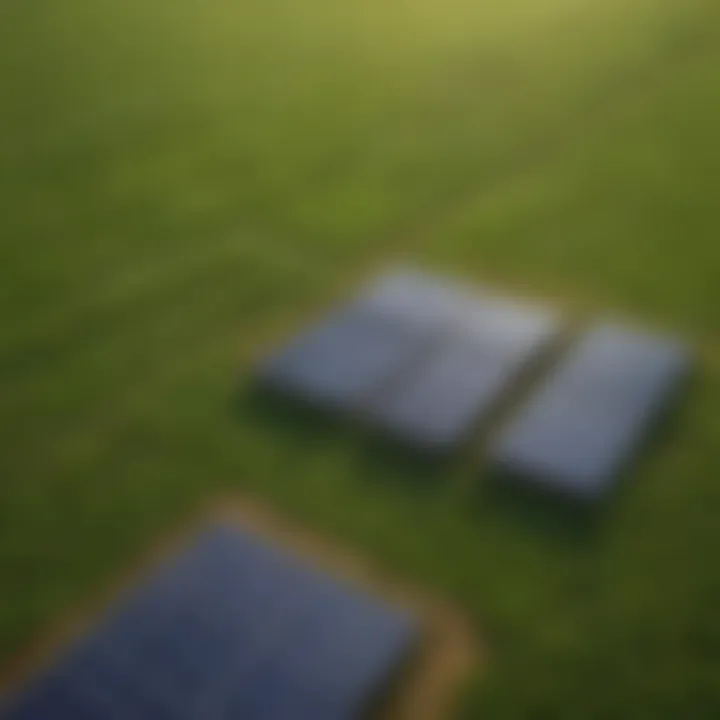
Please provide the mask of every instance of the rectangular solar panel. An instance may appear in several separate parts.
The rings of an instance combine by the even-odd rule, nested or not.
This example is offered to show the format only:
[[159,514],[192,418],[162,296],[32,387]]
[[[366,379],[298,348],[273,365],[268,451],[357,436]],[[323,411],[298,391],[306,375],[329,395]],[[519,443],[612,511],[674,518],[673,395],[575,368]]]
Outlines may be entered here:
[[611,324],[603,324],[588,332],[569,352],[492,445],[490,451],[491,466],[499,475],[522,479],[587,500],[598,498],[612,486],[617,475],[639,449],[642,442],[689,372],[690,360],[687,348],[672,339],[639,332]]
[[77,642],[59,661],[14,698],[1,717],[11,720],[145,720],[337,720],[357,718],[412,648],[417,632],[414,620],[398,610],[346,586],[237,530],[222,526],[202,536],[187,552],[162,568],[151,580],[117,605],[91,635]]
[[545,310],[527,307],[490,296],[463,297],[455,302],[446,320],[446,331],[437,346],[427,353],[413,369],[394,386],[370,403],[368,411],[372,418],[393,435],[422,449],[447,452],[466,438],[476,424],[486,418],[521,374],[558,335],[562,326],[557,316]]

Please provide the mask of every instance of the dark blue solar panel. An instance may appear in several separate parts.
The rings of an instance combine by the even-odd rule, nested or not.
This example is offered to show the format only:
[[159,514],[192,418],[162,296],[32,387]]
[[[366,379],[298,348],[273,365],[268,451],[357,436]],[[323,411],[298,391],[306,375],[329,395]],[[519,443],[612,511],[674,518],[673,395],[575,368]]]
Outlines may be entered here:
[[114,608],[96,631],[69,650],[57,665],[26,688],[3,717],[13,720],[127,720],[194,720],[270,720],[277,719],[338,720],[357,717],[410,649],[416,633],[413,621],[402,613],[345,586],[247,535],[223,527],[204,535],[187,552],[165,566],[146,584]]
[[260,379],[273,387],[302,397],[319,405],[348,410],[356,409],[410,367],[436,339],[438,333],[443,331],[458,299],[455,291],[418,273],[397,270],[381,276],[348,305],[302,334],[261,365],[259,372]]
[[490,449],[491,465],[502,474],[527,479],[581,498],[594,499],[609,489],[619,472],[638,450],[641,443],[689,371],[690,361],[688,351],[679,342],[607,324],[593,329],[573,347]]
[[487,297],[470,298],[458,296],[445,323],[446,331],[441,342],[430,352],[426,353],[414,369],[369,405],[372,417],[393,434],[421,448],[441,451],[451,449],[466,437],[475,425],[487,417],[520,374],[557,335],[561,325],[554,315],[545,311]]
[[[391,613],[328,584],[314,598],[304,614],[304,624],[296,624],[284,640],[280,652],[265,657],[263,663],[256,667],[248,684],[232,695],[230,716],[276,718],[348,717],[347,708],[362,708],[364,701],[402,659],[400,653],[411,639],[412,627],[403,616]],[[268,691],[280,682],[293,688],[291,692],[279,693]]]

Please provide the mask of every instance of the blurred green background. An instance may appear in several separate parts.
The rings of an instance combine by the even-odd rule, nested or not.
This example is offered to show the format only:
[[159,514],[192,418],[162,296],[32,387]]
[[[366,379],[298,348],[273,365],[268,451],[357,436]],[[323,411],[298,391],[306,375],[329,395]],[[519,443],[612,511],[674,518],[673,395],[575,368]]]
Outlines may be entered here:
[[[505,719],[717,719],[720,713],[720,570],[711,553],[720,545],[720,201],[720,5],[711,0],[505,0],[501,3],[460,0],[36,0],[0,4],[0,659],[7,662],[43,628],[94,591],[178,518],[209,495],[237,488],[260,496],[320,531],[364,550],[388,568],[447,594],[471,613],[490,654],[489,668],[470,679],[459,715]],[[413,468],[374,449],[354,432],[319,427],[301,417],[278,418],[232,396],[253,356],[386,261],[399,258],[555,303],[574,312],[612,311],[679,332],[698,347],[700,375],[671,439],[645,460],[615,510],[596,533],[571,533],[542,514],[509,513],[481,491],[483,478],[463,465],[421,484]]]

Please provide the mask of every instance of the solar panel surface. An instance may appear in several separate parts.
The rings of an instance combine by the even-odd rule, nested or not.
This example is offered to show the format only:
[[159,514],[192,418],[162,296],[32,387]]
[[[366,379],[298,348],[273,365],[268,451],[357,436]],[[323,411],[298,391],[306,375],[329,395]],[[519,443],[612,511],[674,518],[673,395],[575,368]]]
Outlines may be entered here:
[[57,663],[27,687],[2,715],[9,720],[105,720],[136,718],[159,720],[338,720],[357,717],[410,650],[417,632],[411,617],[296,561],[253,537],[224,526],[204,534],[188,551],[163,567],[150,581],[119,603],[92,634],[76,643]]
[[586,499],[598,498],[613,485],[618,474],[640,448],[641,444],[688,374],[691,364],[688,350],[678,341],[606,323],[591,330],[574,346],[491,446],[490,453],[491,466],[502,475],[521,478]]

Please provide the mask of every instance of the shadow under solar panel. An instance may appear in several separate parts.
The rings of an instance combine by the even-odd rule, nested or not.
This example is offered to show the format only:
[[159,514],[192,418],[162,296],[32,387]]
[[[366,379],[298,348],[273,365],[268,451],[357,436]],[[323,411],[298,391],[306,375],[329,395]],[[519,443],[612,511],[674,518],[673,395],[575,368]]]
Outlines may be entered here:
[[57,664],[23,690],[1,716],[10,720],[110,720],[116,719],[196,720],[338,720],[358,717],[413,647],[417,631],[414,621],[404,613],[344,585],[247,535],[224,526],[202,537],[174,562],[168,563],[146,584],[119,604],[93,634],[79,641]]
[[691,363],[688,350],[677,341],[610,324],[603,324],[588,332],[568,353],[509,425],[492,444],[490,450],[490,466],[496,475],[522,480],[584,500],[598,499],[612,487],[617,476],[637,452],[644,440],[688,375]]

